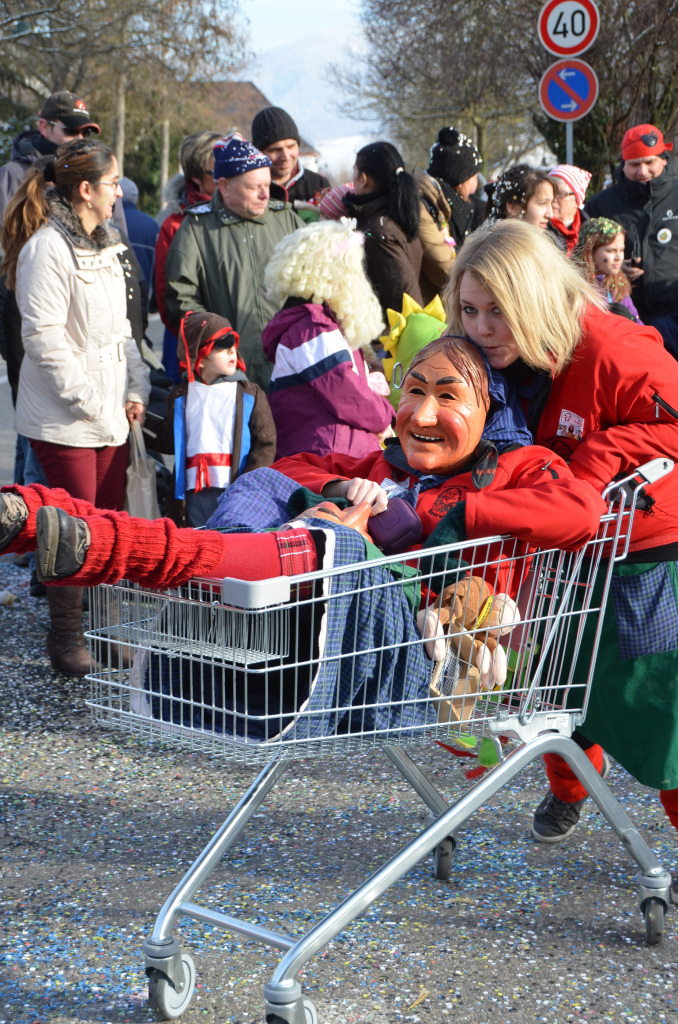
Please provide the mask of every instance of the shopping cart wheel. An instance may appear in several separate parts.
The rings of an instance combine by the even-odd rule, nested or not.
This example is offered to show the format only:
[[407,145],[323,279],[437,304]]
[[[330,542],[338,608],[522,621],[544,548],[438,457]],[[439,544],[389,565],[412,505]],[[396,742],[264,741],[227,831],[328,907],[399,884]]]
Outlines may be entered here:
[[184,974],[183,988],[179,992],[171,980],[159,970],[152,970],[149,976],[149,1002],[152,1008],[157,1011],[163,1019],[170,1020],[179,1018],[187,1008],[191,1000],[195,985],[196,975],[194,963],[191,956],[186,953],[182,953],[181,958]]
[[647,898],[643,904],[643,910],[645,922],[645,938],[648,945],[654,945],[660,943],[663,936],[664,927],[665,905],[662,899],[655,898]]
[[452,859],[454,851],[456,848],[456,840],[452,835],[443,840],[433,851],[433,863],[434,877],[439,880],[449,880],[452,869]]
[[[303,998],[303,1008],[305,1016],[305,1024],[318,1024],[318,1015],[314,1005],[309,999]],[[268,1012],[266,1015],[266,1024],[288,1024],[292,1020],[296,1020],[296,1017],[281,1016],[278,1012]],[[290,1009],[293,1015],[296,1009],[295,1004],[290,1004]],[[280,1011],[284,1008],[279,1007]]]

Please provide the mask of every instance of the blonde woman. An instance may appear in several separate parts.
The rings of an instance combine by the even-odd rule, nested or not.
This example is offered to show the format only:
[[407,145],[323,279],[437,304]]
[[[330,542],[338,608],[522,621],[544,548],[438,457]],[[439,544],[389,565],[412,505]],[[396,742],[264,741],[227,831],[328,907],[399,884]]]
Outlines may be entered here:
[[[600,492],[609,481],[660,455],[678,460],[678,363],[664,350],[659,332],[604,311],[604,299],[546,235],[514,219],[472,234],[453,265],[446,301],[451,330],[468,335],[482,350],[491,366],[504,372],[522,396],[535,442],[567,460],[574,475]],[[673,473],[646,489],[648,501],[635,516],[629,558],[615,567],[587,717],[575,736],[598,771],[604,771],[601,744],[643,784],[662,790],[661,798],[671,822],[678,826],[678,473]],[[559,842],[574,830],[587,792],[559,757],[546,755],[551,790],[534,815],[533,832],[539,841]]]
[[321,455],[336,453],[360,457],[379,449],[382,436],[390,432],[393,410],[388,399],[389,387],[381,373],[370,373],[362,349],[370,355],[370,342],[384,330],[380,306],[364,271],[363,235],[355,229],[352,221],[344,220],[313,223],[280,240],[264,273],[268,299],[285,304],[264,329],[262,341],[267,358],[274,364],[268,395],[277,433],[277,459],[305,452]]

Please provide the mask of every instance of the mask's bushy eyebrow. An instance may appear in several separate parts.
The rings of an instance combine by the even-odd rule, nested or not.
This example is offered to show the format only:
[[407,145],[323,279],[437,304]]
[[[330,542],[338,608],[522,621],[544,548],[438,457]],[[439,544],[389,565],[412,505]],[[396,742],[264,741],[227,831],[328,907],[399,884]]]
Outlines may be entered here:
[[436,381],[436,385],[457,384],[463,384],[464,382],[462,379],[450,376],[440,378]]
[[418,380],[424,383],[428,383],[428,379],[422,374],[415,370],[411,370],[409,376],[413,377]]

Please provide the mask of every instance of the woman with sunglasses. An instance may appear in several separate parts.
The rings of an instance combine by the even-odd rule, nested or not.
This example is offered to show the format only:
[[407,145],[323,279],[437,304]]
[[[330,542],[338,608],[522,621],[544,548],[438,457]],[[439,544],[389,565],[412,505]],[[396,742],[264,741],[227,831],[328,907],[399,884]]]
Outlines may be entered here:
[[[108,509],[123,508],[130,423],[143,420],[150,390],[149,375],[134,343],[127,318],[125,276],[118,256],[125,248],[110,220],[115,202],[121,194],[117,161],[112,151],[97,140],[80,139],[58,149],[55,160],[31,169],[5,211],[1,242],[5,254],[1,270],[14,290],[22,322],[22,337],[25,353],[20,372],[15,423],[17,431],[29,438],[50,484]],[[47,645],[53,667],[70,675],[84,675],[89,669],[89,658],[82,631],[82,588],[49,589],[50,623]]]

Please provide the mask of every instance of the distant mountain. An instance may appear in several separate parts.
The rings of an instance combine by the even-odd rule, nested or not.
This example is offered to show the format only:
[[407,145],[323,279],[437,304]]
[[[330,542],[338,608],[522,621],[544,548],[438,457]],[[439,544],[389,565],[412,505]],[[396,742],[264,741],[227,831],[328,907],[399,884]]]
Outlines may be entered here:
[[355,150],[379,134],[377,124],[352,118],[340,113],[341,91],[328,77],[329,64],[347,66],[354,55],[364,51],[365,44],[360,28],[354,24],[338,31],[316,32],[301,37],[293,43],[270,50],[262,54],[240,75],[244,78],[251,78],[273,104],[285,108],[294,118],[302,135],[321,152],[320,167],[326,167],[332,176],[342,175],[352,166]]

